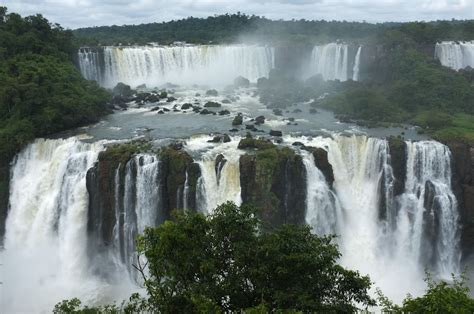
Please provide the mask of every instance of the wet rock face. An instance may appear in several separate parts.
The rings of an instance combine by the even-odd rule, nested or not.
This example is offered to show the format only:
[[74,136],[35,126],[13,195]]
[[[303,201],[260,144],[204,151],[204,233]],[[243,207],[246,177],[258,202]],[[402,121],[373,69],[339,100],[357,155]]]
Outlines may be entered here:
[[247,154],[240,157],[240,165],[241,195],[244,204],[251,204],[258,208],[260,215],[264,222],[270,226],[275,226],[287,223],[304,223],[306,204],[306,173],[302,158],[289,148],[268,148],[259,151],[254,155]]
[[452,158],[453,179],[452,180],[453,190],[456,195],[458,201],[460,213],[460,219],[462,227],[461,236],[461,244],[463,259],[465,261],[474,256],[474,147],[464,143],[450,142],[452,143],[446,143],[451,150]]
[[[321,148],[309,147],[303,147],[303,149],[310,151],[313,155],[316,167],[322,172],[330,188],[331,186],[332,188],[334,181],[334,175],[332,166],[329,162],[328,157],[328,152]],[[297,146],[295,144],[295,143],[293,145]]]
[[395,138],[389,138],[388,142],[389,146],[390,156],[390,163],[392,167],[393,173],[395,179],[394,186],[394,196],[401,195],[404,191],[406,176],[406,144],[403,140]]

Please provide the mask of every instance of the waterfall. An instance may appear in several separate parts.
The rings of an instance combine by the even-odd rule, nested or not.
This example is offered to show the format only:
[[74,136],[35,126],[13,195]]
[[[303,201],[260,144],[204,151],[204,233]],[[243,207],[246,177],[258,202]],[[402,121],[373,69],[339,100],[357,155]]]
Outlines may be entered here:
[[459,70],[468,67],[474,68],[474,41],[461,42],[446,41],[436,44],[435,49],[435,57],[438,58],[443,66],[449,67],[455,70]]
[[[146,226],[154,226],[158,224],[160,206],[159,187],[159,162],[155,155],[139,154],[133,158],[126,164],[125,169],[123,206],[120,201],[120,196],[116,197],[116,202],[115,209],[116,213],[115,217],[123,217],[123,219],[116,219],[114,230],[114,234],[122,234],[122,237],[114,236],[114,242],[115,256],[121,259],[121,262],[125,264],[133,280],[138,281],[138,274],[133,265],[137,265],[137,257],[135,249],[135,242],[136,236],[144,231]],[[115,185],[115,194],[120,193],[120,165],[117,170]]]
[[419,260],[445,278],[450,278],[450,274],[459,272],[460,253],[459,248],[459,218],[456,198],[451,189],[451,172],[450,153],[447,147],[439,143],[431,141],[424,141],[420,142],[407,142],[407,171],[405,191],[400,200],[400,207],[397,219],[397,244],[401,254],[415,260]]
[[307,198],[306,223],[312,227],[314,232],[319,235],[338,234],[339,232],[338,224],[341,224],[343,219],[342,212],[338,201],[335,195],[331,190],[327,183],[325,178],[321,171],[317,168],[314,161],[314,155],[307,153],[303,155],[303,161],[307,174]]
[[315,45],[312,51],[309,67],[307,74],[308,77],[317,74],[321,74],[324,80],[335,80],[346,81],[348,78],[348,44],[332,43],[324,45]]
[[401,301],[407,292],[418,294],[424,290],[424,269],[428,267],[434,276],[449,279],[451,273],[458,274],[460,261],[459,234],[459,217],[456,198],[451,188],[451,156],[447,147],[435,141],[407,142],[407,153],[405,189],[401,195],[394,196],[393,186],[395,180],[392,169],[388,141],[362,136],[348,136],[335,135],[332,139],[318,140],[316,145],[327,149],[329,161],[334,171],[334,199],[321,173],[315,169],[311,154],[303,157],[307,173],[307,206],[306,220],[317,234],[335,233],[342,253],[341,264],[370,275],[377,287],[381,287],[385,294],[397,302]]
[[198,194],[202,195],[198,199],[198,206],[199,210],[206,213],[211,213],[219,205],[227,201],[232,201],[239,206],[242,202],[241,198],[240,177],[239,161],[237,158],[228,157],[220,170],[216,165],[215,158],[211,158],[207,157],[199,162],[201,170],[201,177],[198,181]]
[[99,75],[102,71],[97,67],[101,64],[96,61],[97,56],[84,49],[79,49],[79,61],[81,70],[84,76],[89,79],[96,79],[102,85],[106,87],[112,87],[120,81],[133,86],[145,83],[149,86],[154,86],[168,82],[180,84],[228,84],[239,75],[254,81],[261,77],[268,76],[270,69],[274,67],[274,49],[262,46],[232,45],[216,45],[188,46],[141,46],[119,47],[103,47],[103,54],[104,71],[103,78]]
[[359,79],[360,62],[360,58],[362,47],[363,46],[359,46],[356,54],[355,59],[353,70],[353,75],[352,80],[354,81],[358,81]]
[[3,277],[1,312],[7,313],[18,312],[36,312],[44,310],[50,311],[56,302],[66,298],[79,297],[87,301],[97,298],[96,292],[100,289],[106,289],[103,283],[92,276],[88,270],[86,225],[87,226],[88,197],[85,181],[87,170],[92,166],[103,147],[102,143],[88,144],[81,142],[75,138],[64,140],[50,140],[38,139],[18,154],[12,166],[10,198],[10,208],[6,224],[5,251],[1,252],[3,259],[2,271]]
[[88,80],[94,80],[100,83],[103,81],[101,65],[100,59],[101,57],[98,51],[93,49],[85,48],[80,48],[78,54],[78,59],[80,70],[83,76]]

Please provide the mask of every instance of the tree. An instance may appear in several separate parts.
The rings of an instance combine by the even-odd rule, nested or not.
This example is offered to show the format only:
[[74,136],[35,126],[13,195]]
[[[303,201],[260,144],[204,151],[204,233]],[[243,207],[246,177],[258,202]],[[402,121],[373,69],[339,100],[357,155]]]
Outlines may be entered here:
[[340,255],[336,245],[332,243],[332,237],[319,237],[311,233],[308,226],[286,225],[266,234],[262,231],[261,222],[257,217],[254,209],[246,206],[239,207],[232,203],[226,203],[217,207],[212,215],[206,217],[199,213],[185,214],[176,214],[174,221],[168,221],[155,228],[147,228],[144,234],[138,238],[138,253],[144,255],[148,261],[146,272],[143,267],[138,267],[142,272],[148,294],[148,309],[152,311],[167,312],[195,312],[203,310],[218,309],[222,311],[238,311],[263,305],[268,311],[281,310],[299,310],[307,312],[329,312],[354,311],[357,303],[366,306],[375,304],[367,293],[371,284],[369,278],[361,276],[356,272],[347,270],[336,263]]
[[416,298],[409,295],[404,299],[402,306],[395,305],[378,290],[379,302],[385,312],[398,314],[399,313],[434,313],[453,314],[474,313],[474,300],[469,295],[469,289],[466,285],[465,277],[456,278],[453,274],[453,283],[448,283],[442,280],[436,283],[428,273],[425,280],[427,284],[427,289],[424,295]]

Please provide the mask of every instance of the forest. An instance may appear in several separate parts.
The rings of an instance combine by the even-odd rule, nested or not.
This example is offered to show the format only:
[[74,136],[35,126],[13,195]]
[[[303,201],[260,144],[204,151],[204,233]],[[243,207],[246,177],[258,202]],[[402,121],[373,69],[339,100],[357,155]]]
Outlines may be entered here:
[[296,20],[272,20],[262,17],[238,13],[234,14],[217,15],[205,18],[197,18],[191,17],[184,19],[166,22],[135,25],[89,27],[73,30],[79,44],[84,46],[145,44],[151,42],[156,42],[162,44],[169,44],[175,41],[183,41],[196,44],[221,43],[229,43],[242,40],[276,44],[294,44],[323,43],[338,40],[345,40],[363,43],[373,43],[378,41],[378,36],[389,30],[392,31],[391,36],[407,35],[419,44],[431,44],[441,40],[461,40],[474,37],[474,20],[460,21],[447,21],[400,23],[381,23],[375,24],[364,22]]

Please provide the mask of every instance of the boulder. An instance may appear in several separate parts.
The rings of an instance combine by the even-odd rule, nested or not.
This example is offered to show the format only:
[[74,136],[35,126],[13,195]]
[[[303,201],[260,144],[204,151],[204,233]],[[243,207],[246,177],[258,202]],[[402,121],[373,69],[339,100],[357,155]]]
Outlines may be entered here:
[[250,82],[247,78],[240,76],[235,79],[234,80],[234,86],[240,88],[248,88],[250,86]]
[[230,115],[230,111],[228,110],[221,110],[220,112],[219,110],[219,115]]
[[186,110],[189,109],[193,107],[192,104],[188,103],[186,103],[182,105],[181,108],[182,110]]
[[276,136],[280,137],[282,136],[282,132],[278,130],[270,130],[269,134],[272,136]]
[[233,127],[234,126],[238,125],[242,125],[243,121],[243,118],[241,114],[237,114],[239,115],[235,116],[232,122]]
[[260,125],[265,123],[265,117],[263,116],[259,116],[255,118],[255,123],[256,125]]
[[221,104],[216,102],[210,101],[205,103],[204,107],[209,108],[216,108],[221,107]]
[[132,96],[135,92],[136,91],[132,90],[130,86],[125,84],[121,82],[120,82],[113,88],[112,93],[115,96],[123,96],[127,97]]

